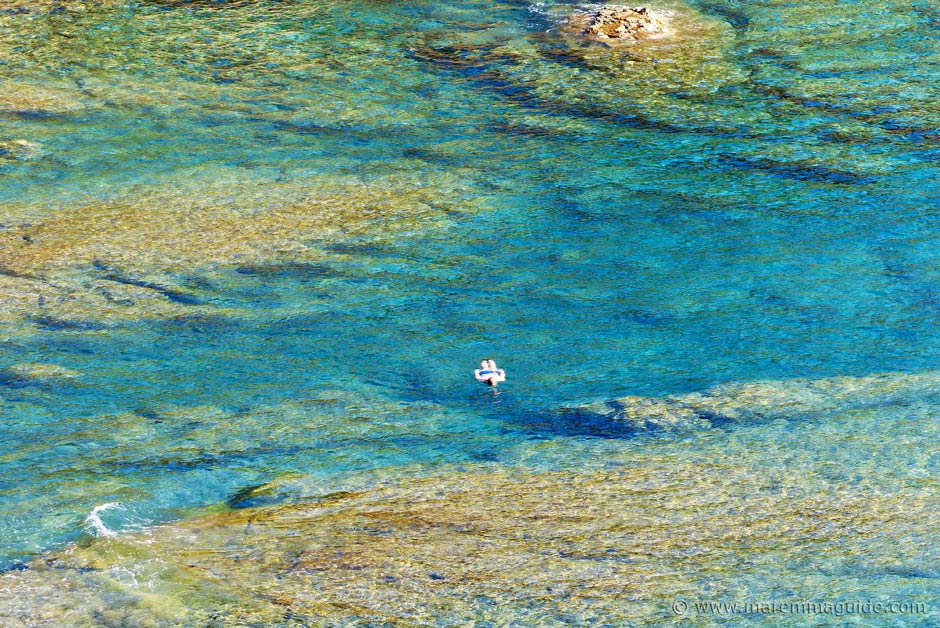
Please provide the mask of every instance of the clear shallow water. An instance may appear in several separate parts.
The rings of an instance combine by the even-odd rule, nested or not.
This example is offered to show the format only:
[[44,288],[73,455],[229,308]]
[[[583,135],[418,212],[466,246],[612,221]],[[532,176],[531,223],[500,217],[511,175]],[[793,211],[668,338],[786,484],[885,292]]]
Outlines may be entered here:
[[[205,197],[244,213],[273,211],[338,180],[388,195],[391,210],[352,228],[338,215],[334,231],[304,238],[316,260],[291,252],[244,259],[207,252],[206,263],[180,267],[148,254],[152,242],[115,230],[113,247],[141,254],[134,266],[97,248],[95,260],[50,270],[41,258],[26,269],[81,291],[104,274],[120,272],[168,287],[186,315],[99,325],[92,310],[75,326],[40,316],[9,322],[0,350],[1,364],[52,363],[78,371],[77,380],[9,381],[0,392],[6,420],[0,432],[2,562],[8,567],[93,533],[84,520],[97,505],[124,504],[101,514],[110,529],[127,530],[189,516],[192,510],[232,500],[242,489],[297,474],[301,494],[318,495],[348,483],[420,476],[445,463],[495,463],[535,469],[596,464],[613,450],[627,458],[674,444],[673,437],[592,439],[619,434],[616,426],[582,425],[557,412],[562,406],[632,394],[659,396],[700,390],[722,383],[933,370],[938,362],[934,143],[938,121],[931,9],[891,3],[801,7],[769,2],[745,7],[722,3],[672,7],[690,27],[678,44],[613,50],[566,39],[559,22],[571,7],[520,3],[374,3],[354,8],[338,4],[115,5],[74,12],[4,15],[0,137],[39,142],[40,157],[0,160],[5,229],[16,239],[20,228],[117,202],[157,218],[182,214]],[[510,381],[496,398],[468,378],[479,358],[492,355],[509,371]],[[866,449],[830,463],[839,477],[874,473]],[[736,459],[731,432],[681,435],[678,456],[689,456],[701,439],[729,438],[722,454]],[[902,449],[879,464],[901,474],[892,489],[901,493],[911,460]],[[783,448],[771,428],[750,433],[771,458]],[[426,192],[418,216],[394,198],[420,185]],[[858,421],[858,433],[871,435],[897,408]],[[788,441],[815,460],[830,453]],[[49,229],[56,237],[78,239],[88,234]],[[194,230],[183,248],[210,235]],[[546,442],[564,451],[543,459]],[[816,430],[842,418],[822,415]]]

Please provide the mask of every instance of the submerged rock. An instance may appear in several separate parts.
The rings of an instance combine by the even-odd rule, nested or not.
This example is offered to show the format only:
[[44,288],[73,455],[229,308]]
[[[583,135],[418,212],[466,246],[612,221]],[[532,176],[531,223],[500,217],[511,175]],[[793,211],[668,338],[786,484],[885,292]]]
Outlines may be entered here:
[[[283,476],[266,485],[247,484],[221,504],[177,522],[112,535],[107,528],[61,551],[44,554],[0,574],[0,614],[10,627],[119,626],[130,628],[376,625],[405,628],[483,625],[528,626],[712,626],[671,621],[677,599],[736,600],[755,591],[799,601],[821,596],[852,600],[861,586],[873,584],[876,594],[925,605],[939,593],[928,569],[940,552],[933,533],[940,518],[940,487],[930,473],[940,435],[940,372],[725,385],[703,393],[648,400],[619,400],[626,408],[655,410],[682,400],[695,409],[704,397],[752,412],[789,413],[790,409],[855,408],[794,430],[782,423],[692,439],[651,439],[636,446],[597,439],[563,439],[521,442],[514,452],[538,464],[423,467],[325,482],[319,474]],[[104,470],[131,463],[147,468],[198,460],[208,468],[233,451],[232,464],[243,465],[245,452],[269,438],[306,448],[352,442],[364,406],[359,392],[329,390],[309,401],[231,415],[218,408],[161,409],[162,427],[136,413],[87,420],[69,439],[97,444],[87,452],[99,465],[106,440],[113,439]],[[86,486],[80,501],[95,515],[116,501],[110,481]],[[432,431],[406,420],[381,437]],[[154,440],[175,424],[175,448],[159,452]],[[271,433],[270,416],[292,429]],[[46,460],[34,450],[22,452],[23,460]],[[92,478],[100,477],[93,465],[82,469]],[[318,446],[322,433],[335,435]]]
[[409,176],[384,176],[367,185],[344,177],[318,179],[316,188],[308,179],[274,182],[264,179],[223,179],[213,182],[193,175],[186,186],[170,190],[154,189],[116,201],[72,206],[53,215],[29,206],[20,210],[31,219],[0,230],[0,321],[49,320],[108,325],[130,320],[217,315],[255,315],[250,309],[237,310],[218,303],[218,295],[228,289],[238,289],[230,283],[233,273],[219,269],[260,269],[259,273],[290,272],[291,267],[312,274],[323,272],[326,254],[320,243],[337,241],[345,235],[366,238],[387,238],[398,232],[449,224],[448,210],[488,207],[465,181],[451,172],[428,182]]
[[837,377],[815,380],[803,379],[725,384],[700,392],[658,398],[629,396],[581,406],[573,410],[595,421],[601,419],[631,431],[667,430],[755,420],[768,420],[803,417],[828,412],[848,411],[907,403],[940,397],[940,372],[931,371],[917,374],[890,373],[858,377]]
[[[86,109],[89,105],[88,100],[75,86],[65,83],[57,83],[50,85],[35,84],[23,81],[4,80],[0,82],[0,115],[29,119],[47,119],[79,112]],[[1,147],[10,142],[0,142]]]
[[27,13],[43,13],[55,10],[61,12],[85,12],[90,6],[97,7],[107,3],[106,0],[97,0],[94,2],[64,2],[56,0],[0,0],[0,10],[10,15],[15,15]]
[[601,40],[636,40],[663,36],[668,34],[665,16],[652,11],[645,7],[630,7],[614,5],[605,5],[588,14],[586,20],[587,24],[584,33],[591,38]]
[[80,372],[56,364],[28,363],[22,363],[0,369],[0,385],[19,387],[31,385],[43,385],[55,383],[68,382],[78,379]]
[[840,490],[813,490],[814,472],[831,462],[815,457],[796,473],[762,458],[710,460],[648,454],[626,470],[537,472],[520,469],[455,469],[344,495],[325,502],[222,511],[133,534],[106,536],[32,561],[27,569],[7,575],[0,591],[0,612],[15,625],[40,627],[118,625],[133,628],[280,626],[288,616],[297,625],[420,627],[486,625],[660,625],[677,598],[730,599],[747,584],[762,591],[785,585],[795,600],[817,589],[820,570],[827,578],[825,592],[834,595],[858,581],[846,568],[914,570],[928,558],[915,539],[928,537],[937,519],[938,488],[929,484],[897,491],[896,484]]
[[0,141],[0,159],[25,160],[33,159],[42,155],[42,148],[40,144],[31,141],[19,139],[20,140],[10,140]]

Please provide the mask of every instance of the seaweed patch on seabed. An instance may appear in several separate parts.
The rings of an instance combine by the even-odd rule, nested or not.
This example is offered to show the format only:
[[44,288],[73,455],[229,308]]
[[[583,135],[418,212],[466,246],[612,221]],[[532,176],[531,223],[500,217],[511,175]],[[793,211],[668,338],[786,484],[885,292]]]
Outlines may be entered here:
[[[837,132],[823,134],[823,139],[831,142],[874,143],[934,143],[937,119],[936,98],[931,87],[915,97],[901,97],[897,86],[921,83],[922,68],[935,64],[932,52],[920,46],[931,38],[914,36],[919,30],[933,27],[936,10],[888,1],[879,6],[881,18],[867,22],[864,32],[857,31],[856,25],[865,20],[870,7],[863,5],[832,4],[841,18],[830,21],[826,8],[820,5],[778,6],[768,14],[754,13],[756,23],[762,16],[765,23],[757,23],[742,35],[743,64],[751,70],[750,89],[772,107],[777,107],[783,116],[794,115],[786,109],[794,105],[832,116],[828,122]],[[911,48],[887,44],[899,37],[912,43]],[[912,64],[909,56],[922,49],[925,56]],[[812,48],[821,54],[804,54]]]
[[833,184],[867,184],[876,182],[878,178],[853,172],[833,169],[819,164],[814,164],[797,161],[783,162],[765,158],[761,158],[727,155],[719,155],[713,163],[717,166],[725,166],[738,169],[762,171],[779,177],[803,181],[812,181]]

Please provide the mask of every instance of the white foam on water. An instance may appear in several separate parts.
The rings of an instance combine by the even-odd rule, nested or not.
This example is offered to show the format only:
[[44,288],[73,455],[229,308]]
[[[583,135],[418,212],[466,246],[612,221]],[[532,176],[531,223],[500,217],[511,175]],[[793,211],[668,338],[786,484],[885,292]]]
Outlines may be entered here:
[[113,537],[118,533],[109,529],[104,523],[100,517],[100,513],[104,512],[111,509],[118,509],[124,511],[127,509],[119,502],[111,502],[95,506],[84,522],[91,530],[96,537]]

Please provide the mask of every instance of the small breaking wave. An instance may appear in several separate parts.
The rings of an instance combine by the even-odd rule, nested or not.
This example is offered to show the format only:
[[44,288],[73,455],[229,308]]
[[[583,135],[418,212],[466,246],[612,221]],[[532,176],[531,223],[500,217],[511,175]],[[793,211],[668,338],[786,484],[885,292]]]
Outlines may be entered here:
[[111,537],[116,536],[118,532],[107,527],[101,518],[100,514],[113,509],[126,512],[126,507],[119,502],[108,502],[94,507],[84,522],[92,534],[97,537]]

